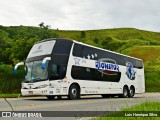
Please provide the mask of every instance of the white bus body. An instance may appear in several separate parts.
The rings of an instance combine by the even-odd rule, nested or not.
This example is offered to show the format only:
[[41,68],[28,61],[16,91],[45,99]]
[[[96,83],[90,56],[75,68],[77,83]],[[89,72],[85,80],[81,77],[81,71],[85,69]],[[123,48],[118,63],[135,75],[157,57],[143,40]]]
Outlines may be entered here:
[[117,95],[121,97],[133,97],[135,93],[141,93],[145,92],[144,69],[142,60],[107,50],[88,45],[78,42],[70,40],[62,39],[48,39],[35,44],[32,48],[26,60],[25,64],[27,69],[27,73],[24,80],[22,84],[21,92],[23,96],[40,95],[47,96],[48,99],[54,99],[55,96],[68,96],[69,99],[78,99],[82,95],[102,95],[102,97],[108,97]]

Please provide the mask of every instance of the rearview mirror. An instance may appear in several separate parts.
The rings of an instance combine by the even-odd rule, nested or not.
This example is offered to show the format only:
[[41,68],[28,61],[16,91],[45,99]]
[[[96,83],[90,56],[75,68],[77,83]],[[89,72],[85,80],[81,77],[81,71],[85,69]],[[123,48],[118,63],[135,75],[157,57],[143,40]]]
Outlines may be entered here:
[[24,65],[24,62],[19,62],[21,63],[17,63],[14,68],[14,72],[16,75],[17,69],[20,65]]

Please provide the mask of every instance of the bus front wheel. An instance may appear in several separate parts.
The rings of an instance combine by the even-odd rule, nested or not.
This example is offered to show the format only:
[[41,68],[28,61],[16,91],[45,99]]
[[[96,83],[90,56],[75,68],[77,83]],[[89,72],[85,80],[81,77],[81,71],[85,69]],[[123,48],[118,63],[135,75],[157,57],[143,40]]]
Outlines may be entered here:
[[68,99],[73,100],[78,99],[80,97],[80,93],[78,88],[77,85],[74,84],[70,86],[69,91]]

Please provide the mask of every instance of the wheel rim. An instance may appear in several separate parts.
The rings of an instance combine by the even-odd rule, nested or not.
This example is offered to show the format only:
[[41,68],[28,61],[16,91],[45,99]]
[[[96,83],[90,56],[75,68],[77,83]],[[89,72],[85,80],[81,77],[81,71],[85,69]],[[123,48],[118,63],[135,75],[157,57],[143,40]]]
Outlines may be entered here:
[[124,89],[124,96],[127,96],[128,92],[127,94],[127,89]]
[[133,94],[133,90],[130,90],[131,97]]
[[130,89],[130,96],[133,96],[134,94],[134,90],[132,89]]
[[73,88],[72,91],[71,91],[73,96],[76,97],[77,96],[77,92],[76,88]]

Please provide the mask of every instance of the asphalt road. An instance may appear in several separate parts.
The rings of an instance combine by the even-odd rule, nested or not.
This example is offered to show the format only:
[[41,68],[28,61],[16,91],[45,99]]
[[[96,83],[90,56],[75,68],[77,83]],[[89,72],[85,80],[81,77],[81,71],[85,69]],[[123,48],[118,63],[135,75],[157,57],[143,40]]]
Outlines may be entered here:
[[[65,97],[60,100],[54,99],[56,100],[49,100],[45,97],[31,97],[11,98],[7,98],[7,99],[12,106],[15,112],[16,111],[119,111],[123,108],[125,107],[129,107],[146,101],[160,101],[160,93],[145,93],[143,94],[137,94],[132,98],[102,98],[102,97],[98,95],[94,96],[82,96],[81,99],[77,100],[69,100]],[[0,111],[11,111],[11,108],[3,98],[0,98]],[[64,120],[69,119],[67,120],[73,119],[73,120],[78,118],[72,117],[73,118],[67,117],[56,117],[55,119],[62,119]],[[0,120],[11,120],[14,118],[0,118]],[[43,120],[44,118],[32,118],[32,120]],[[44,119],[50,120],[54,120],[50,117],[46,118]],[[29,118],[23,118],[25,120],[29,120]],[[21,119],[23,119],[21,118],[16,118],[16,120]]]

